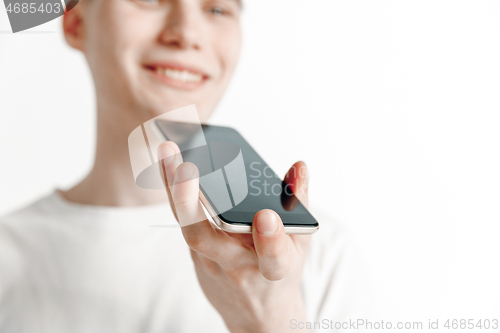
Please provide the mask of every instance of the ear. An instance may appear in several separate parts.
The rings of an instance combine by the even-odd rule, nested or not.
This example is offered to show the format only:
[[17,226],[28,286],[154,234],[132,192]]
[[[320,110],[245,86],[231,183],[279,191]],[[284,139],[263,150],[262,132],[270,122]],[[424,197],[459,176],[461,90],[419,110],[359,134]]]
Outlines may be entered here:
[[66,42],[72,47],[83,52],[84,50],[85,33],[84,22],[84,5],[81,3],[84,1],[80,1],[80,3],[69,10],[67,10],[63,16],[63,30]]

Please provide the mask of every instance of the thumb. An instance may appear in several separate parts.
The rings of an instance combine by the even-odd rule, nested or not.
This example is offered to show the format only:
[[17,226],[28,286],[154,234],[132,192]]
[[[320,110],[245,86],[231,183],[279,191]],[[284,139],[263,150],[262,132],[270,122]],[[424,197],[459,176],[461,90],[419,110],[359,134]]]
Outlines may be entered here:
[[255,249],[258,259],[258,264],[260,272],[267,280],[274,281],[284,278],[288,271],[290,263],[290,259],[288,245],[288,241],[283,224],[278,214],[271,210],[265,209],[258,212],[254,217],[252,227],[253,238]]

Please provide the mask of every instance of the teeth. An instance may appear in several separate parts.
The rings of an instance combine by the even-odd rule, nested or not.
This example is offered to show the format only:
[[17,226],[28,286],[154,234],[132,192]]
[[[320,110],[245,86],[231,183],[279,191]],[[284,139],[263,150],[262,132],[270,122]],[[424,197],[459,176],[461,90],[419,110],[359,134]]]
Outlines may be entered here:
[[200,74],[193,73],[185,70],[181,71],[175,69],[167,68],[157,68],[157,73],[159,74],[178,81],[192,83],[196,83],[201,82],[202,78],[202,75]]

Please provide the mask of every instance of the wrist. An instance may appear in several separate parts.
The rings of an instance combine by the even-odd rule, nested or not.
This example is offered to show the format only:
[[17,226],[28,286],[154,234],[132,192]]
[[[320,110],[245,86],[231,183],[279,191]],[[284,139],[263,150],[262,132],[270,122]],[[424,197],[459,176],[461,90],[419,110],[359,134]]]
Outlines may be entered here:
[[[307,317],[303,298],[299,290],[293,297],[280,297],[280,302],[270,302],[274,304],[267,304],[259,307],[258,311],[255,311],[256,315],[248,317],[243,320],[234,317],[230,322],[226,321],[227,326],[231,333],[275,333],[296,332],[292,328],[292,322],[303,322],[307,321]],[[307,329],[305,333],[309,332]]]

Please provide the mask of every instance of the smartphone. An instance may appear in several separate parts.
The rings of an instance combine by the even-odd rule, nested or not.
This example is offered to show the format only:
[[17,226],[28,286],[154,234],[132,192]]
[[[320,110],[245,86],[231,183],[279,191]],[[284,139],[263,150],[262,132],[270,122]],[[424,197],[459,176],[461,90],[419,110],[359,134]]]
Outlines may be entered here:
[[232,128],[220,126],[187,123],[163,120],[156,120],[155,124],[159,132],[166,140],[175,142],[179,147],[184,161],[193,163],[198,167],[200,174],[200,201],[218,228],[231,233],[252,233],[252,221],[255,214],[262,209],[271,209],[280,216],[287,234],[310,234],[316,232],[319,228],[319,223],[293,193],[287,184],[282,181],[242,136],[239,132]]

